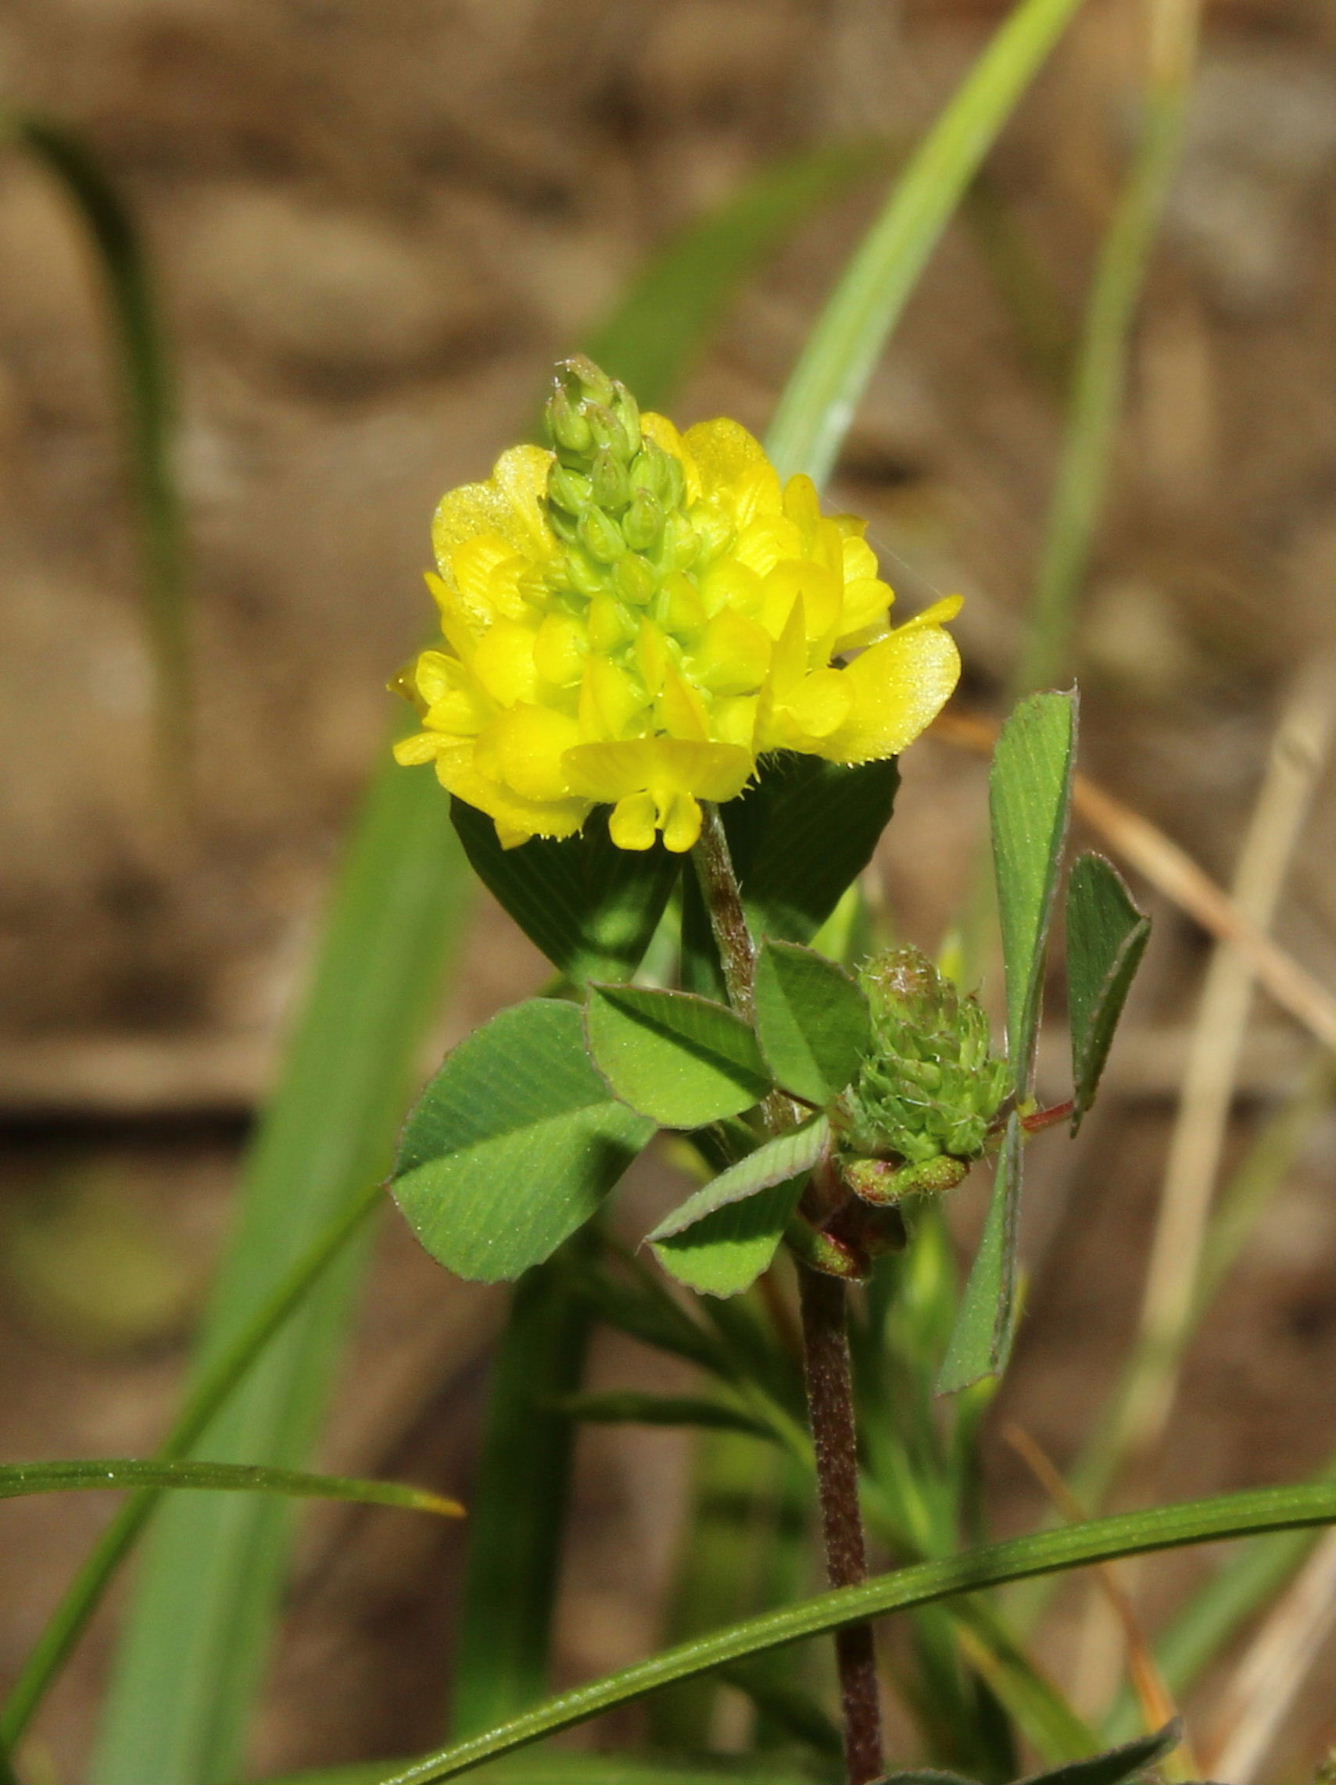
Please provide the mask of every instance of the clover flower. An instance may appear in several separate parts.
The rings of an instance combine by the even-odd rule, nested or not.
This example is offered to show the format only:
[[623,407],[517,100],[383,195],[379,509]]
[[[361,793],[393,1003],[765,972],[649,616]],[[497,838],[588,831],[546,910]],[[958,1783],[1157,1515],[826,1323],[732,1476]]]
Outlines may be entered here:
[[489,481],[448,492],[433,519],[433,543],[440,573],[427,579],[439,607],[444,646],[423,651],[391,685],[415,704],[423,728],[395,746],[401,764],[432,762],[444,787],[493,818],[503,846],[577,832],[595,806],[609,804],[611,840],[622,849],[647,850],[661,832],[668,850],[687,852],[700,836],[700,803],[738,796],[767,752],[801,751],[846,764],[894,756],[929,724],[956,685],[960,659],[942,624],[957,612],[959,599],[940,602],[896,630],[887,621],[892,598],[854,516],[823,516],[812,480],[800,474],[783,483],[758,442],[736,422],[720,418],[680,432],[664,417],[639,411],[628,391],[582,357],[561,363],[546,414],[553,451],[522,445],[502,454]]

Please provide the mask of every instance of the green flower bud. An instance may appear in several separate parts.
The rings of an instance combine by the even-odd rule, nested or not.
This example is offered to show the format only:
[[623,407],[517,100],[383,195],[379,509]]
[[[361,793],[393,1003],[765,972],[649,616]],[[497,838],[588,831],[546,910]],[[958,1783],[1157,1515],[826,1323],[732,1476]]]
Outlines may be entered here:
[[605,449],[595,454],[589,481],[593,502],[600,508],[611,513],[619,513],[631,501],[632,489],[626,466]]
[[579,519],[577,529],[580,544],[592,559],[603,564],[611,564],[626,554],[626,543],[617,524],[599,509],[591,507]]
[[915,948],[902,948],[871,959],[859,972],[872,1015],[872,1045],[856,1079],[837,1102],[832,1116],[842,1149],[854,1159],[844,1165],[849,1186],[875,1203],[893,1202],[905,1194],[940,1191],[959,1181],[968,1162],[982,1155],[996,1117],[1012,1086],[1008,1063],[991,1052],[987,1015],[974,997],[964,996]]
[[617,561],[613,569],[613,588],[623,601],[636,608],[643,608],[652,600],[658,586],[657,580],[651,568],[642,557],[628,554]]
[[552,466],[547,479],[547,500],[550,505],[577,519],[594,501],[591,477],[557,462]]
[[645,489],[637,489],[632,496],[630,504],[622,519],[622,530],[627,544],[634,552],[646,552],[655,550],[663,537],[665,517],[661,504],[651,492]]
[[545,407],[545,419],[547,430],[559,457],[577,464],[586,459],[592,448],[593,436],[587,418],[565,389],[558,385]]

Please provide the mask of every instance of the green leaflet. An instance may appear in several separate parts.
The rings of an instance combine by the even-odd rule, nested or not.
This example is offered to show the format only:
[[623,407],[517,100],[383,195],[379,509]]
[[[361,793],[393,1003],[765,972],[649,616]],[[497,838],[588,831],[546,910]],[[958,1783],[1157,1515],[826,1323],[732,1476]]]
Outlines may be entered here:
[[1066,949],[1074,1092],[1072,1130],[1074,1134],[1094,1100],[1121,1012],[1150,936],[1150,919],[1136,907],[1118,871],[1102,855],[1087,853],[1078,858],[1071,871],[1066,898]]
[[938,1393],[954,1393],[989,1375],[1000,1374],[1005,1368],[1014,1334],[1017,1233],[1022,1172],[1022,1142],[1019,1116],[1014,1111],[1009,1118],[996,1168],[995,1180],[985,1229],[969,1276],[937,1384]]
[[868,1001],[861,988],[836,963],[810,949],[767,939],[760,949],[756,963],[755,1004],[756,1030],[761,1049],[777,1083],[815,1107],[824,1107],[852,1080],[870,1043],[871,1030]]
[[647,1237],[650,1244],[680,1235],[707,1216],[794,1177],[810,1172],[824,1154],[829,1138],[829,1124],[824,1117],[819,1117],[768,1141],[717,1176],[667,1215]]
[[703,1187],[667,1216],[647,1238],[662,1266],[678,1280],[703,1293],[725,1297],[742,1293],[770,1264],[797,1205],[808,1176],[826,1150],[830,1127],[823,1116],[762,1145]]
[[653,1132],[652,1124],[613,1099],[583,1051],[580,1010],[568,1003],[538,998],[501,1012],[452,1051],[409,1117],[392,1177],[394,1196],[421,1243],[436,1259],[463,1277],[486,1281],[509,1280],[543,1259],[590,1217]]
[[52,1461],[0,1465],[0,1499],[60,1491],[156,1488],[264,1492],[300,1497],[328,1498],[428,1511],[447,1516],[463,1516],[463,1507],[430,1491],[401,1484],[259,1466],[174,1459],[61,1459]]
[[1075,694],[1041,693],[1019,703],[1004,726],[995,751],[990,778],[990,816],[1007,991],[1008,1049],[1018,1095],[1024,1099],[1031,1091],[1043,985],[1045,949],[1067,828],[1078,703]]
[[605,812],[594,813],[583,832],[563,840],[536,838],[514,849],[502,849],[492,819],[458,799],[451,799],[451,817],[472,868],[511,917],[571,983],[579,985],[591,979],[626,980],[634,973],[661,917],[682,862],[659,845],[642,853],[616,849],[608,836]]
[[591,985],[585,1020],[589,1051],[600,1072],[620,1099],[665,1128],[692,1129],[741,1112],[758,1103],[772,1087],[753,1032],[743,1020],[724,1005],[690,994],[619,986]]
[[658,1261],[678,1280],[700,1293],[727,1298],[745,1291],[770,1264],[796,1208],[807,1178],[805,1173],[759,1191],[743,1201],[730,1203],[696,1221],[692,1226],[653,1244]]

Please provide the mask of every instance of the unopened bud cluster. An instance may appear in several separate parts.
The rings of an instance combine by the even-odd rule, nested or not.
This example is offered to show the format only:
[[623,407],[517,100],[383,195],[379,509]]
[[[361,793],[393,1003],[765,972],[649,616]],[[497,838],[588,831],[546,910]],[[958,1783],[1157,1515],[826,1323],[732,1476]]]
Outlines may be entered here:
[[629,391],[584,358],[563,362],[545,414],[554,453],[544,500],[548,524],[564,548],[549,567],[546,579],[554,592],[588,604],[589,641],[594,649],[615,654],[636,642],[646,609],[669,636],[703,626],[705,613],[689,587],[665,588],[668,579],[688,570],[700,554],[703,542],[685,513],[686,483],[682,463],[642,430],[640,410]]
[[1008,1063],[991,1052],[987,1015],[974,997],[963,994],[916,949],[906,946],[872,958],[859,972],[872,1014],[872,1044],[857,1077],[835,1106],[834,1119],[842,1147],[856,1158],[915,1168],[915,1181],[904,1188],[945,1188],[963,1177],[965,1164],[983,1154],[991,1128],[1011,1086]]

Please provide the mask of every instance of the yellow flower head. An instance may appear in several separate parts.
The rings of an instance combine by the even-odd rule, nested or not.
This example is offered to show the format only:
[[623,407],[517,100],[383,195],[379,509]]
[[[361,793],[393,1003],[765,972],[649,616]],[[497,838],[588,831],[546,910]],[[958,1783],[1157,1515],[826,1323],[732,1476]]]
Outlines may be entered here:
[[547,414],[554,451],[523,445],[503,454],[488,481],[448,492],[434,516],[433,541],[440,573],[427,578],[439,606],[444,645],[424,651],[392,684],[416,705],[423,728],[395,747],[400,763],[434,762],[443,786],[493,818],[503,846],[575,833],[596,805],[611,804],[610,833],[622,849],[647,849],[661,831],[670,851],[689,851],[700,833],[700,800],[723,801],[740,794],[766,752],[795,750],[853,764],[895,755],[930,723],[957,683],[960,658],[944,627],[960,600],[943,601],[896,630],[888,624],[891,596],[854,516],[823,516],[812,480],[800,474],[783,484],[758,442],[736,422],[719,418],[680,432],[662,416],[640,413],[629,393],[583,358],[562,363]]

